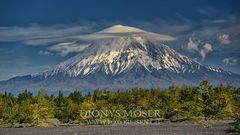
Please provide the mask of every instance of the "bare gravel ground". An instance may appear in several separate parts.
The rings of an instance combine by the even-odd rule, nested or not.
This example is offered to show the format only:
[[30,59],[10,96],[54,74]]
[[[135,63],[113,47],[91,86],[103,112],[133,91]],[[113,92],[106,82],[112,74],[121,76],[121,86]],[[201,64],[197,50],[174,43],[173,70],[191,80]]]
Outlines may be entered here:
[[0,135],[223,135],[228,134],[233,135],[237,135],[239,134],[235,133],[228,132],[229,126],[229,122],[225,121],[221,121],[217,122],[213,122],[209,128],[205,128],[203,124],[196,124],[189,122],[177,122],[175,123],[167,122],[155,124],[136,124],[118,125],[100,126],[102,125],[90,126],[68,126],[50,127],[46,128],[36,127],[14,128],[0,128]]

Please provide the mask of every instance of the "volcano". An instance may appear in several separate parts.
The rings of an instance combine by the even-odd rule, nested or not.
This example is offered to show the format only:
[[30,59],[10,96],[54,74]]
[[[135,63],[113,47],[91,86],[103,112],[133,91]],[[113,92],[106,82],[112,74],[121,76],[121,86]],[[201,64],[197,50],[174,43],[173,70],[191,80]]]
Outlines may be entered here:
[[[165,44],[166,41],[174,40],[173,37],[166,35],[162,35],[127,26],[116,25],[111,27],[84,37],[89,41],[88,45],[74,56],[46,71],[33,75],[20,76],[4,81],[0,81],[0,89],[9,91],[18,92],[27,89],[31,91],[36,91],[42,88],[52,92],[60,90],[65,91],[79,90],[84,91],[91,91],[96,89],[119,90],[126,90],[134,87],[149,88],[149,89],[167,87],[173,84],[180,85],[198,85],[201,80],[208,79],[214,86],[221,83],[228,84],[233,83],[239,86],[240,84],[240,75],[217,68],[204,65],[185,56],[179,53]],[[78,42],[82,37],[74,38],[74,42]]]

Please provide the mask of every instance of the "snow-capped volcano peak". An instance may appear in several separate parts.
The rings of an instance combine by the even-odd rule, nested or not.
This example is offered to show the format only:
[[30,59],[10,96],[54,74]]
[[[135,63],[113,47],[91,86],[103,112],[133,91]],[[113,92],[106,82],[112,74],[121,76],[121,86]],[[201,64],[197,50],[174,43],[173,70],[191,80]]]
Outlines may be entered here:
[[198,70],[203,66],[200,64],[187,58],[187,57],[180,54],[175,51],[167,46],[162,44],[156,44],[148,40],[141,37],[128,37],[124,36],[124,37],[102,40],[92,44],[87,48],[83,51],[74,57],[67,60],[61,63],[52,70],[45,72],[43,76],[51,76],[59,74],[63,74],[72,77],[80,76],[81,77],[87,76],[95,73],[100,72],[104,74],[113,76],[123,74],[134,71],[140,69],[149,72],[156,72],[164,70],[174,73],[196,72]]
[[128,26],[118,25],[114,25],[114,26],[107,28],[97,33],[137,33],[146,32],[140,29]]
[[191,73],[197,72],[204,69],[209,70],[208,68],[193,60],[177,52],[161,42],[154,42],[158,39],[172,40],[172,37],[166,35],[162,35],[150,32],[144,31],[140,29],[132,27],[120,25],[115,25],[105,29],[95,34],[94,37],[102,35],[107,35],[108,38],[104,38],[96,40],[91,40],[92,42],[85,48],[75,56],[61,63],[43,74],[45,77],[58,75],[60,74],[65,76],[66,75],[72,77],[84,77],[93,75],[99,73],[109,76],[116,76],[139,70],[150,73],[156,72],[155,73],[166,72],[178,74]]

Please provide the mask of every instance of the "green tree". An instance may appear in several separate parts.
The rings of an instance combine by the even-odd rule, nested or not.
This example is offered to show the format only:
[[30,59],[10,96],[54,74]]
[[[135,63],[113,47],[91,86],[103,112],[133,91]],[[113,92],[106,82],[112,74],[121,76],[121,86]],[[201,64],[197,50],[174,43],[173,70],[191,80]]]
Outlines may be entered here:
[[5,124],[10,124],[11,127],[14,126],[15,122],[17,122],[17,119],[19,111],[18,112],[19,108],[19,105],[17,103],[15,98],[10,94],[5,94],[5,97],[4,95],[2,102],[3,100],[3,105],[1,109],[2,109],[1,114],[2,112],[2,123]]
[[71,93],[70,93],[68,97],[70,99],[76,104],[80,104],[83,100],[83,99],[82,95],[80,91],[75,91]]
[[32,93],[26,90],[24,92],[19,94],[17,99],[18,103],[21,103],[23,101],[28,101],[26,100],[33,101],[33,97]]
[[49,119],[54,117],[54,102],[49,100],[49,96],[48,96],[46,91],[45,90],[41,90],[37,93],[39,94],[35,97],[35,101],[32,105],[31,103],[31,108],[32,112],[31,113],[30,118],[33,123],[33,124],[37,125],[41,122],[40,121]]
[[206,119],[207,118],[214,118],[218,117],[219,113],[226,107],[227,103],[225,98],[217,94],[212,87],[213,86],[210,86],[207,80],[203,80],[200,84],[200,89],[202,93],[203,105],[203,113]]
[[22,100],[20,104],[19,102],[19,112],[17,120],[18,120],[18,123],[27,123],[31,124],[35,122],[33,121],[35,120],[31,119],[32,113],[34,108],[32,108],[32,102],[29,100],[23,100],[23,102]]

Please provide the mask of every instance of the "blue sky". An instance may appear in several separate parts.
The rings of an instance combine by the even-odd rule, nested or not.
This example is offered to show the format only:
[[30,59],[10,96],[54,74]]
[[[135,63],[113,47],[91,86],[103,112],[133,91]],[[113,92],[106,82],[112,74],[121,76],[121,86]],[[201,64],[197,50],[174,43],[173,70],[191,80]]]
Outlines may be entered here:
[[174,36],[176,40],[166,44],[180,52],[204,64],[222,68],[240,74],[240,0],[168,0],[164,1],[160,0],[20,0],[0,0],[0,80],[4,80],[19,75],[32,74],[40,72],[76,54],[71,48],[65,49],[61,48],[61,43],[64,39],[64,37],[85,34],[95,32],[107,27],[117,24],[127,25],[140,28],[149,31]]

